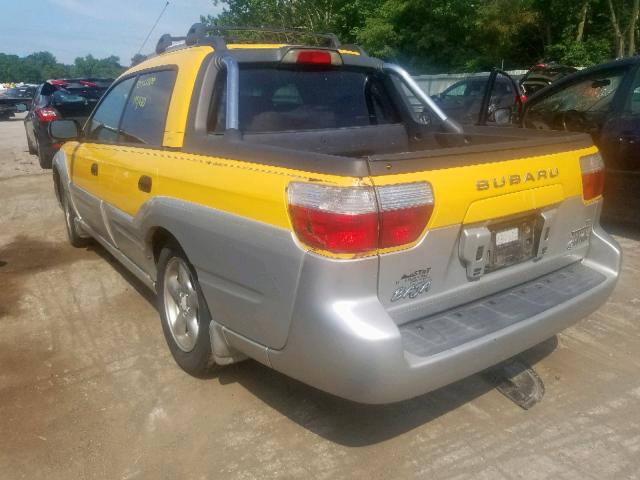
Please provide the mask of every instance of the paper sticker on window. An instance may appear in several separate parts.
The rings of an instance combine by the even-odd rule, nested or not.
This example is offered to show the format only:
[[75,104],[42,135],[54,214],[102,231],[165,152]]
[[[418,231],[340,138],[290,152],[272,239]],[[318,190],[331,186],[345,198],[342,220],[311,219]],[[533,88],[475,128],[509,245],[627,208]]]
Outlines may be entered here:
[[133,102],[135,106],[135,109],[141,109],[145,107],[147,101],[147,97],[141,96],[134,96],[133,98]]

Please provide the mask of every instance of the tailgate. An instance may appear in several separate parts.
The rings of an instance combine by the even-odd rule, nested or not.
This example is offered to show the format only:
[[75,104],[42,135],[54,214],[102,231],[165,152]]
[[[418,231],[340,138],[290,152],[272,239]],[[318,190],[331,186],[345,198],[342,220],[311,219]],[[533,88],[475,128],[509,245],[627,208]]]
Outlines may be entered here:
[[423,169],[417,169],[415,153],[411,165],[388,161],[384,166],[386,171],[413,170],[402,173],[375,175],[379,164],[372,167],[373,181],[377,186],[424,181],[431,183],[434,195],[434,209],[425,233],[419,242],[411,248],[399,251],[381,251],[378,290],[379,298],[397,323],[402,323],[466,303],[528,281],[579,260],[586,254],[592,224],[597,221],[599,201],[584,202],[582,198],[582,182],[580,158],[598,152],[594,146],[586,147],[582,137],[581,144],[569,143],[543,148],[510,148],[485,152],[457,152],[444,159],[435,156],[422,160]]

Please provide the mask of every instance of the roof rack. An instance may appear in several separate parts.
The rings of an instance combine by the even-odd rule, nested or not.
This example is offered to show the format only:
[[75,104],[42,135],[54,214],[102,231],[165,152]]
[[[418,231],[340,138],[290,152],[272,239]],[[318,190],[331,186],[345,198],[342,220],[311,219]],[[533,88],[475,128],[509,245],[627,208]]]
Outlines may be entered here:
[[[304,30],[255,27],[225,26],[208,26],[201,23],[194,23],[185,37],[176,37],[166,34],[161,36],[156,46],[156,53],[160,54],[170,49],[201,45],[209,45],[219,52],[227,49],[227,43],[246,43],[239,40],[237,33],[253,34],[257,37],[266,34],[276,35],[284,39],[286,43],[291,43],[293,39],[302,37],[313,38],[325,43],[321,46],[334,49],[343,48],[357,51],[362,54],[366,54],[361,48],[355,45],[348,45],[342,46],[337,36],[331,33],[321,33],[309,32]],[[174,47],[175,42],[185,42]]]

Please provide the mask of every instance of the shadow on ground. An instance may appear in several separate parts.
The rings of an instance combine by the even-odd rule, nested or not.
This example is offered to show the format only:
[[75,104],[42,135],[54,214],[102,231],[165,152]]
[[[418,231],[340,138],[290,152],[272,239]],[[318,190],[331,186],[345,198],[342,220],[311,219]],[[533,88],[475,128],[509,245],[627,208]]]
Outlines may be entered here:
[[[466,404],[496,387],[483,374],[477,374],[433,392],[405,401],[387,405],[363,405],[338,398],[301,383],[253,361],[247,361],[221,370],[217,378],[221,384],[236,382],[241,384],[250,392],[286,417],[317,435],[344,446],[359,447],[379,443],[412,430]],[[520,358],[533,366],[557,348],[557,338],[553,337],[522,354]],[[517,409],[516,405],[504,399],[505,404]]]

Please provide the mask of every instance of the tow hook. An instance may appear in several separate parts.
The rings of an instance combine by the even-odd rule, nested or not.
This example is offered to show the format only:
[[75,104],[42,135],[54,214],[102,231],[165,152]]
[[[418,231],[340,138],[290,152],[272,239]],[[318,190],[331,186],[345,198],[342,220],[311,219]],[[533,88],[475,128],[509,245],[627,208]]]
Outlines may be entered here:
[[545,389],[543,381],[531,366],[522,360],[518,359],[510,359],[484,372],[483,377],[493,385],[502,394],[524,410],[528,410],[541,401],[545,393]]

